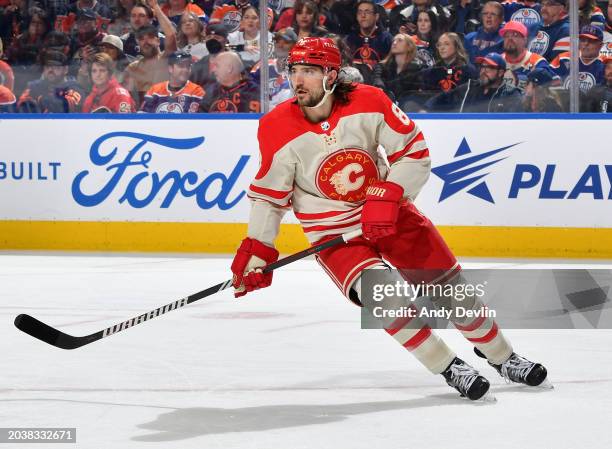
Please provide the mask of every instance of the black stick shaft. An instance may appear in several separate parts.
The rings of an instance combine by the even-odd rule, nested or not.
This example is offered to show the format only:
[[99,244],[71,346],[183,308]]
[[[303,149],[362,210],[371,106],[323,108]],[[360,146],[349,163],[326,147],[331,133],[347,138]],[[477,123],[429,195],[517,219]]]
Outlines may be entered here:
[[[232,281],[228,280],[148,312],[124,321],[92,334],[80,337],[67,334],[52,327],[26,314],[21,314],[15,318],[15,326],[22,331],[44,342],[63,349],[74,349],[112,335],[159,316],[180,308],[231,287]],[[313,254],[342,243],[362,234],[360,230],[344,234],[279,260],[266,266],[262,272],[267,273]]]

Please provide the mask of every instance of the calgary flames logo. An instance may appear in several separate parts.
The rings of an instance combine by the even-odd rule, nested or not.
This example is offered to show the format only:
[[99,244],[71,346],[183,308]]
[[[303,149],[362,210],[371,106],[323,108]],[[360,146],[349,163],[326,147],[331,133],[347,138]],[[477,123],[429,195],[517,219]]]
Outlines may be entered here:
[[372,184],[378,180],[379,176],[376,164],[372,157],[366,151],[355,149],[346,149],[335,152],[323,160],[317,171],[316,180],[317,187],[324,196],[331,199],[350,202],[358,202],[365,199],[366,189]]

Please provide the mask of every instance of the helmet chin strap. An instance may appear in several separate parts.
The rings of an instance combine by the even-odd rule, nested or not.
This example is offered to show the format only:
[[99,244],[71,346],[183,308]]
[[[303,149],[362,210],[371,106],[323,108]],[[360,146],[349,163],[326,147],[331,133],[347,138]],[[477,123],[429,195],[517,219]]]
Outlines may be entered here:
[[309,107],[305,106],[305,108],[310,109],[315,109],[323,105],[331,94],[335,91],[336,83],[333,84],[329,90],[328,90],[326,86],[328,78],[328,77],[329,76],[325,75],[322,80],[322,85],[324,93],[324,94],[322,98],[318,104],[312,107]]

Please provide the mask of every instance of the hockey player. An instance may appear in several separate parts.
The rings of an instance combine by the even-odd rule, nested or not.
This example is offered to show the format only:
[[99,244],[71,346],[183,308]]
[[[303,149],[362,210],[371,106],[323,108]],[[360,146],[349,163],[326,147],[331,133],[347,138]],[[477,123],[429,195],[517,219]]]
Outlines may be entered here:
[[200,86],[188,80],[191,73],[192,60],[190,54],[179,51],[169,55],[168,62],[169,81],[160,82],[152,86],[147,93],[141,108],[141,112],[158,113],[198,113],[200,103],[205,95],[205,91]]
[[[303,38],[293,47],[288,60],[290,81],[296,96],[282,103],[261,119],[258,134],[261,155],[260,168],[248,190],[252,204],[247,237],[242,241],[231,267],[236,298],[272,283],[272,273],[263,274],[261,268],[279,257],[274,245],[283,214],[291,207],[311,243],[317,243],[342,233],[362,229],[363,235],[343,245],[329,248],[318,254],[317,260],[346,297],[355,304],[361,305],[361,275],[365,269],[378,267],[382,276],[393,282],[397,275],[383,262],[383,258],[397,268],[406,280],[413,280],[416,272],[436,273],[436,277],[422,280],[436,284],[458,282],[461,268],[433,224],[414,206],[413,201],[428,178],[430,170],[429,150],[420,129],[376,87],[339,82],[340,52],[329,38]],[[489,382],[472,367],[457,357],[432,329],[416,318],[400,318],[385,324],[385,329],[433,373],[442,375],[448,384],[470,399],[475,400],[483,397],[489,389]],[[546,377],[546,368],[515,354],[512,347],[492,318],[454,320],[455,325],[507,380],[538,386]],[[390,167],[389,171],[379,168],[378,145],[384,147]],[[469,303],[474,310],[482,310],[484,304],[472,297]]]

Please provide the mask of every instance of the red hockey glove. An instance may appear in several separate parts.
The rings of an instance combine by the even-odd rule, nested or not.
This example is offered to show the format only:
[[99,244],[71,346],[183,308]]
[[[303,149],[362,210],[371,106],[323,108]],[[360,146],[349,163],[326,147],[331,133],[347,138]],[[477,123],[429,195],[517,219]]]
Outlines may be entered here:
[[255,239],[249,238],[245,238],[238,249],[231,266],[233,277],[234,296],[237,298],[245,295],[254,290],[270,286],[272,282],[272,272],[264,274],[261,269],[268,264],[278,260],[279,252],[275,249],[268,246]]
[[396,233],[396,222],[398,218],[399,206],[402,199],[404,188],[395,183],[387,181],[382,181],[374,184],[369,187],[366,192],[366,197],[361,216],[363,235],[366,239],[373,241]]

